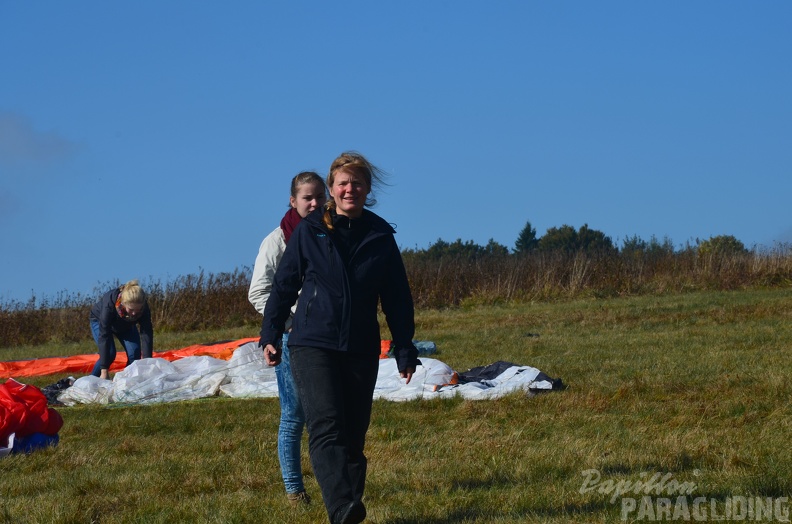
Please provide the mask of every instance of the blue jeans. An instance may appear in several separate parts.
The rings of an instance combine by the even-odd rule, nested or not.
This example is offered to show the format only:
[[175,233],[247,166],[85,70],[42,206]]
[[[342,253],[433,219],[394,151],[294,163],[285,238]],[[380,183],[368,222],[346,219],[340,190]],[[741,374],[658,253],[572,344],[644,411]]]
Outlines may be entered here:
[[345,351],[338,351],[299,346],[291,348],[292,371],[303,406],[309,438],[309,452],[313,470],[320,488],[326,509],[331,519],[338,508],[354,500],[362,500],[367,470],[367,460],[364,454],[365,437],[370,423],[373,395],[379,367],[379,350],[363,354]]
[[288,346],[288,333],[284,333],[283,340],[281,363],[275,367],[281,413],[278,435],[278,455],[283,481],[287,493],[298,493],[305,490],[301,467],[301,442],[305,418],[292,374],[290,362],[290,352]]
[[[114,334],[119,340],[124,348],[127,355],[127,367],[136,360],[141,359],[141,344],[140,335],[137,326],[133,326],[125,334]],[[99,341],[100,324],[99,321],[91,319],[90,324],[94,340],[98,347]],[[111,334],[110,341],[110,350],[107,365],[109,370],[110,365],[114,362],[117,353],[114,339]],[[91,374],[98,377],[100,376],[101,368],[101,357],[96,363]]]

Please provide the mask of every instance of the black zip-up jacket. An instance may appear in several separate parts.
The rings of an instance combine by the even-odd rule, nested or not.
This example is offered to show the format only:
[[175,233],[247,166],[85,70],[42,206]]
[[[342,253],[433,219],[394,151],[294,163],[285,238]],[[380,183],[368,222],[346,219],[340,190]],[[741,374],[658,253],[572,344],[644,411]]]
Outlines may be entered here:
[[105,293],[93,306],[90,312],[90,319],[98,321],[100,326],[98,346],[102,368],[109,368],[112,362],[108,362],[110,345],[113,334],[123,334],[132,329],[137,329],[136,324],[140,324],[141,353],[143,358],[151,358],[153,350],[153,329],[150,310],[147,303],[141,316],[133,322],[124,319],[119,316],[115,304],[121,291],[118,287]]
[[330,232],[322,221],[324,210],[320,208],[303,219],[294,230],[275,274],[271,293],[265,308],[260,343],[276,346],[281,337],[292,305],[299,299],[289,338],[289,346],[306,346],[330,350],[380,353],[380,332],[376,306],[380,303],[392,336],[398,368],[401,372],[418,364],[417,351],[412,341],[415,329],[413,301],[401,255],[394,238],[394,229],[380,217],[366,209],[359,219],[343,222],[346,226],[366,228],[365,236],[356,239],[349,254],[337,232]]

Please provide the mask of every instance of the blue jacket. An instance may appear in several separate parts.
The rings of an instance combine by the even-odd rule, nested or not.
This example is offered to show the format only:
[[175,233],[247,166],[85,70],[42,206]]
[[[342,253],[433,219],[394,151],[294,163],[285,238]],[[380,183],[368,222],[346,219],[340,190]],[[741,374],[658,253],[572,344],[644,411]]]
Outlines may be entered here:
[[113,363],[108,361],[113,334],[123,334],[132,329],[137,329],[136,323],[140,326],[141,349],[143,358],[152,358],[153,346],[153,329],[150,309],[147,303],[140,318],[131,322],[119,316],[115,304],[121,291],[119,288],[114,288],[104,294],[93,306],[90,312],[90,320],[99,322],[99,336],[98,345],[101,362],[101,366],[108,368]]
[[291,307],[299,298],[289,337],[289,346],[303,346],[342,351],[380,353],[380,331],[377,313],[379,301],[391,333],[399,370],[417,366],[417,352],[412,341],[415,329],[413,301],[401,255],[394,238],[394,229],[384,220],[366,209],[358,220],[365,221],[368,231],[348,256],[343,257],[344,247],[339,245],[338,233],[329,231],[322,220],[324,210],[320,208],[307,216],[295,228],[275,274],[271,293],[265,308],[261,332],[261,345],[276,345],[281,338]]

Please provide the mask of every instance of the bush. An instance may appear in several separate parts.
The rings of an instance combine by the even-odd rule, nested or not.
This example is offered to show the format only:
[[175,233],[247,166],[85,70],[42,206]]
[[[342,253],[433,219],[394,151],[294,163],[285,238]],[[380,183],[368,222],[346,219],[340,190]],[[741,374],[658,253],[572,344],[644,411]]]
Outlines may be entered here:
[[[688,246],[674,253],[668,240],[660,242],[653,238],[648,243],[634,237],[626,241],[622,250],[604,248],[587,251],[537,250],[528,253],[508,254],[508,249],[492,241],[485,247],[459,240],[453,243],[439,241],[427,250],[404,250],[403,258],[417,308],[444,308],[470,304],[490,304],[515,301],[541,301],[591,296],[595,298],[645,294],[661,294],[705,290],[720,290],[792,286],[792,245],[777,245],[772,249],[748,251],[730,242],[708,244],[732,246],[728,249],[712,247],[705,249]],[[254,330],[260,323],[260,316],[246,299],[251,270],[245,268],[228,273],[187,275],[168,282],[141,283],[149,295],[155,331],[181,332],[249,326]],[[91,340],[87,314],[97,297],[57,295],[55,302],[44,299],[39,305],[34,297],[26,303],[0,304],[0,347],[37,344],[45,342]]]

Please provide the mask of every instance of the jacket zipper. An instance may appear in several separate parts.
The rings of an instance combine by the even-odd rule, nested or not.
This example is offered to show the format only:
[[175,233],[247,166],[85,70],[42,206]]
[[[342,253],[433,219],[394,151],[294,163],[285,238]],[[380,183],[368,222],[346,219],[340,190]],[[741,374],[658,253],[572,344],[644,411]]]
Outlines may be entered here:
[[317,291],[316,287],[314,287],[312,296],[306,305],[304,326],[308,324],[308,320],[310,316],[312,305],[317,295]]

